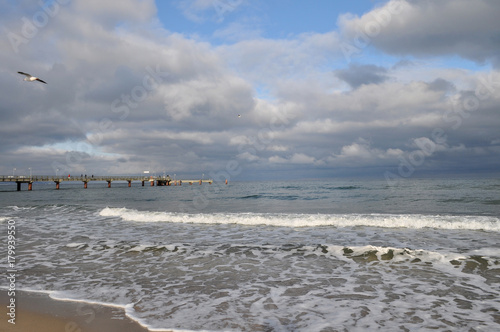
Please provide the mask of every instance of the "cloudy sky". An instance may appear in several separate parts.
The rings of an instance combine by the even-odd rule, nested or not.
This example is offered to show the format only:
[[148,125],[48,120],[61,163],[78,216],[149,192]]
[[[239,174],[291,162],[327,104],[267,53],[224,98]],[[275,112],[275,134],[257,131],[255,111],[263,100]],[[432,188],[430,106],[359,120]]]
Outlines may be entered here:
[[[500,171],[500,0],[363,0],[359,1],[211,0],[18,0],[0,0],[0,174],[47,174],[141,174],[145,169],[158,174],[177,174],[177,178],[199,176],[237,180],[314,178],[369,175],[392,181],[424,175],[485,174]],[[49,83],[25,82],[18,71],[27,72]]]

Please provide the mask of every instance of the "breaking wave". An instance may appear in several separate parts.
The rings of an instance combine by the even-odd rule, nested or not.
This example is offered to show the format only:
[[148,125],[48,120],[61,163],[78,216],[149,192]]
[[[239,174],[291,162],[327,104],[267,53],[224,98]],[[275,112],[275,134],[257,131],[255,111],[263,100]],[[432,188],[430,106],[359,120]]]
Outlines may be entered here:
[[229,213],[195,214],[149,211],[140,211],[135,209],[106,207],[99,212],[99,216],[120,218],[125,221],[136,222],[159,222],[205,224],[234,224],[254,226],[259,225],[282,227],[320,227],[324,226],[341,227],[352,227],[361,226],[391,228],[403,228],[418,229],[425,228],[471,230],[479,230],[495,232],[500,232],[500,219],[492,216],[464,216],[442,215],[398,214],[281,214],[259,213]]

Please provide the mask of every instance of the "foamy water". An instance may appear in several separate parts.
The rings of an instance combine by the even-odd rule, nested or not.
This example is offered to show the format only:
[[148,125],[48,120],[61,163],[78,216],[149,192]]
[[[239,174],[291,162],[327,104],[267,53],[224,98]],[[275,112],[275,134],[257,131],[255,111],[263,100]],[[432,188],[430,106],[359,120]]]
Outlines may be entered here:
[[319,214],[293,214],[245,213],[237,213],[194,214],[142,211],[124,208],[111,208],[107,207],[99,212],[100,216],[109,217],[118,217],[126,221],[147,222],[197,223],[202,224],[235,224],[253,226],[262,225],[284,227],[312,227],[327,226],[342,227],[365,226],[393,228],[407,228],[418,229],[423,228],[480,230],[500,232],[500,219],[496,217],[484,216],[414,215],[364,214],[347,214],[341,215]]
[[[263,184],[252,188],[234,186],[208,197],[210,204],[206,209],[198,209],[188,197],[201,188],[118,188],[94,189],[93,196],[103,196],[94,202],[83,189],[72,189],[51,200],[46,196],[61,194],[54,191],[34,192],[25,203],[14,203],[2,193],[5,203],[0,209],[0,223],[13,219],[20,238],[18,252],[19,288],[48,292],[55,298],[118,306],[124,309],[127,315],[153,330],[170,329],[181,331],[247,331],[416,330],[491,331],[500,328],[500,213],[495,213],[496,182],[488,181],[483,189],[472,181],[461,197],[455,192],[465,184],[425,182],[425,193],[434,192],[434,202],[428,197],[414,195],[422,187],[402,189],[395,196],[392,189],[376,184],[357,183],[346,185],[299,186]],[[387,197],[398,205],[393,208]]]

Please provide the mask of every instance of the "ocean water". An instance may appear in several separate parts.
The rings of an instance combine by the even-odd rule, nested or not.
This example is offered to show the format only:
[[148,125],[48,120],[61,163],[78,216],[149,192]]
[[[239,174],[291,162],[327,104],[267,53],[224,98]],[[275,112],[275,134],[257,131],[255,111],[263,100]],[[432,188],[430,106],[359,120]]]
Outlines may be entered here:
[[[348,180],[269,182],[238,182],[162,187],[141,186],[135,182],[130,189],[126,183],[91,183],[86,190],[82,184],[62,183],[59,191],[53,183],[35,183],[32,191],[17,192],[12,184],[0,185],[0,252],[7,254],[7,224],[16,226],[16,288],[47,292],[54,298],[122,306],[129,316],[152,330],[203,331],[500,331],[500,179],[409,179],[393,187],[383,180]],[[83,308],[74,315],[89,315],[88,309]],[[8,281],[3,277],[0,286],[6,288]],[[1,264],[5,271],[9,268],[4,259]]]

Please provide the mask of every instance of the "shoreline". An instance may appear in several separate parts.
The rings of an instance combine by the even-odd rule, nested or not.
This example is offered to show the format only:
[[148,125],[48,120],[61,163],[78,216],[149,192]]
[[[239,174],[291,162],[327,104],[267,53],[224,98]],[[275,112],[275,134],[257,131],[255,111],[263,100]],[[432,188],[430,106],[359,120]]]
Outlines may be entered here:
[[0,289],[0,302],[2,306],[0,325],[0,330],[8,332],[30,332],[34,331],[41,332],[98,332],[102,331],[113,332],[151,332],[151,331],[126,315],[124,308],[101,304],[91,303],[75,300],[59,300],[51,298],[47,292],[25,291],[16,290],[15,299],[15,324],[9,323],[9,305],[11,297],[9,297],[7,289]]

